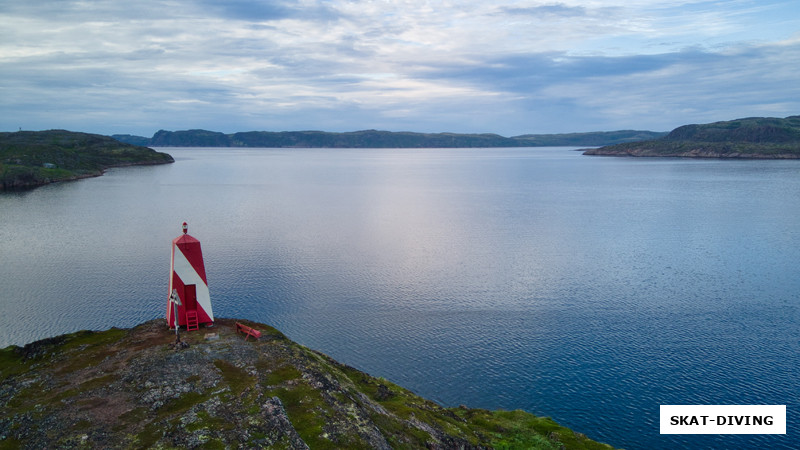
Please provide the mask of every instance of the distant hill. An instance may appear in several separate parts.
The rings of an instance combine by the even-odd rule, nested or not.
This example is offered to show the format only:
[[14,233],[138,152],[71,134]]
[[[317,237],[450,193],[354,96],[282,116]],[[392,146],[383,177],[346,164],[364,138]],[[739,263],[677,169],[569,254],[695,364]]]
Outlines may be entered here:
[[660,137],[666,134],[661,132],[626,130],[619,131],[559,134],[532,134],[513,137],[505,137],[495,134],[424,133],[369,130],[342,133],[318,131],[290,131],[278,132],[256,131],[227,134],[205,130],[166,131],[160,129],[152,138],[128,135],[112,135],[116,139],[130,144],[158,147],[228,147],[303,148],[450,148],[495,147],[562,146],[589,146],[614,144],[624,142],[632,142]]
[[679,127],[660,139],[606,146],[585,151],[584,155],[630,156],[651,156],[725,158],[792,159],[800,158],[800,116],[791,116],[784,118],[773,118],[753,117],[698,125],[694,124]]
[[170,155],[149,148],[124,143],[106,136],[61,130],[0,132],[0,190],[28,188],[53,182],[101,175],[104,170],[113,167],[170,163],[174,161]]
[[0,350],[0,448],[155,448],[406,449],[612,449],[550,420],[521,411],[491,411],[463,406],[444,408],[382,378],[376,378],[294,342],[269,325],[238,320],[261,332],[261,338],[247,340],[235,331],[236,319],[217,319],[213,328],[181,333],[181,346],[162,318],[149,321],[130,329],[112,329],[100,332],[82,331]]
[[141,136],[137,136],[128,134],[118,134],[110,137],[121,142],[139,146],[146,146],[150,145],[151,138]]
[[656,139],[665,136],[666,132],[641,131],[633,130],[620,130],[618,131],[573,133],[561,134],[535,134],[518,136],[513,138],[529,146],[600,146]]

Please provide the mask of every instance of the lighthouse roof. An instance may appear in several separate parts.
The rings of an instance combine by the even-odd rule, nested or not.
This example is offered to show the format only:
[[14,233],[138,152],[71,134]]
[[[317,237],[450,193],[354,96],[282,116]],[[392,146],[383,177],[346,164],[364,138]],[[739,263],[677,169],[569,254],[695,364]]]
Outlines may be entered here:
[[192,236],[187,234],[184,234],[180,236],[173,239],[173,244],[177,245],[184,244],[198,244],[201,242],[200,241]]

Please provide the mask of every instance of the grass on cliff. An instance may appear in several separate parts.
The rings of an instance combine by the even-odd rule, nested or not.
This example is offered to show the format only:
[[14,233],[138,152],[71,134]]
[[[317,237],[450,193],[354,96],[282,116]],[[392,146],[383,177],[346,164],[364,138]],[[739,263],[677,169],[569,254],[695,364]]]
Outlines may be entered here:
[[233,394],[237,396],[243,392],[247,387],[252,386],[255,382],[255,378],[251,377],[247,372],[242,369],[235,366],[229,362],[221,359],[214,360],[214,365],[219,369],[222,374],[223,378],[230,388]]
[[9,133],[0,131],[0,189],[22,188],[79,177],[99,175],[103,170],[112,167],[141,164],[156,164],[172,162],[172,157],[165,153],[160,153],[148,148],[126,144],[105,136],[61,130],[38,131],[40,132],[24,131]]
[[27,371],[30,367],[30,362],[25,360],[18,350],[20,347],[10,346],[0,350],[0,382],[1,382],[11,377]]
[[[611,446],[590,440],[584,435],[562,426],[548,417],[538,417],[520,410],[512,411],[493,411],[465,408],[444,408],[384,379],[377,379],[368,376],[355,369],[343,365],[343,370],[359,389],[385,408],[403,419],[418,419],[429,424],[433,424],[452,435],[464,437],[473,445],[488,446],[498,449],[551,449],[556,450],[562,448],[596,450],[609,450]],[[405,427],[398,428],[399,423],[381,419],[380,415],[376,414],[371,418],[380,426],[385,426],[384,433],[389,436],[402,434],[407,437],[409,430]],[[423,448],[431,437],[420,430],[416,430],[417,444]]]
[[314,389],[305,382],[301,381],[289,387],[279,388],[270,393],[279,397],[284,406],[293,426],[302,439],[312,448],[329,449],[336,448],[331,441],[323,438],[324,428],[327,422],[325,417],[332,413],[318,391]]
[[48,360],[59,360],[66,354],[76,350],[81,351],[81,358],[68,358],[64,364],[59,366],[60,372],[68,372],[95,364],[108,355],[110,351],[108,345],[116,342],[127,334],[127,330],[113,328],[102,332],[84,330],[34,342],[21,347],[13,345],[0,350],[0,381],[25,372],[38,363]]

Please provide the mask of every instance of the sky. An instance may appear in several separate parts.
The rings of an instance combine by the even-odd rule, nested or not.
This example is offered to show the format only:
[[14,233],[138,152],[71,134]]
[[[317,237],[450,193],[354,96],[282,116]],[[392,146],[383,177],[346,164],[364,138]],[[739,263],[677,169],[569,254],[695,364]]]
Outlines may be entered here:
[[5,0],[0,3],[0,131],[63,129],[103,134],[153,135],[158,130],[204,129],[229,133],[240,131],[352,131],[368,129],[426,132],[496,133],[504,136],[630,129],[668,131],[681,125],[756,116],[783,117],[800,114],[800,5],[797,0],[624,0],[502,1],[213,0]]

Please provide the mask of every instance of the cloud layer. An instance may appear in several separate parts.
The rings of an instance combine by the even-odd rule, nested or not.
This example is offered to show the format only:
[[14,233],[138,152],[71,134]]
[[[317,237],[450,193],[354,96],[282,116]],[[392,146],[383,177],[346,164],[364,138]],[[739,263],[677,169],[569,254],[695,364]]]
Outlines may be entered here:
[[158,129],[204,128],[220,131],[319,129],[338,132],[370,128],[398,131],[494,132],[509,136],[519,134],[624,129],[668,130],[678,125],[758,115],[783,116],[800,113],[800,87],[795,69],[800,58],[800,9],[794,1],[562,1],[347,1],[141,0],[137,2],[53,0],[0,5],[0,130],[64,128],[80,131],[150,135]]

